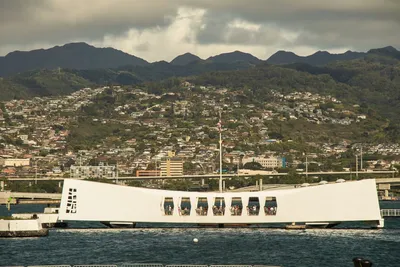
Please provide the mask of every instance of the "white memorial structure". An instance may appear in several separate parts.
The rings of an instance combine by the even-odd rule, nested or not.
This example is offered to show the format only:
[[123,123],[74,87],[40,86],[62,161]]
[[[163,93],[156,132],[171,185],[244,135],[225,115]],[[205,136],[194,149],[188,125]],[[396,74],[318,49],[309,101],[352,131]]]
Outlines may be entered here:
[[195,192],[173,191],[132,187],[80,180],[66,179],[64,183],[61,204],[59,212],[59,220],[114,222],[116,224],[134,224],[139,222],[152,223],[171,223],[175,224],[188,223],[204,225],[216,225],[220,226],[262,224],[274,223],[318,225],[330,226],[345,222],[370,222],[377,228],[383,227],[383,218],[381,217],[375,181],[374,179],[339,183],[324,184],[290,189],[252,192]]

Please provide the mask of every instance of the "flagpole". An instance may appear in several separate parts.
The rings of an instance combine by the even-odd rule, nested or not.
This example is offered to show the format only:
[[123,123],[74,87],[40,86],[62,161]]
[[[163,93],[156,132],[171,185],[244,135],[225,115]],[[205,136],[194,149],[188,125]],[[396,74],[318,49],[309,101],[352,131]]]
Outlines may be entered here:
[[219,192],[222,193],[222,129],[221,114],[221,110],[219,113],[219,124],[220,122],[219,131],[219,138],[220,160],[220,169],[219,186]]

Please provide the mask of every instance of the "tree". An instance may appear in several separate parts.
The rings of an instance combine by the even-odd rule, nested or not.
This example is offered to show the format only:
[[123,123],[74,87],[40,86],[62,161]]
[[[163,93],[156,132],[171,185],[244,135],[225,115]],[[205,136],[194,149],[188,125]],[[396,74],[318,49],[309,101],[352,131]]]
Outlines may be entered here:
[[18,146],[22,146],[23,144],[23,139],[22,141],[19,137],[15,142],[16,145]]
[[187,161],[185,163],[184,161],[183,168],[185,174],[189,173],[193,173],[196,169],[196,165],[191,162]]
[[40,150],[40,151],[39,155],[43,157],[44,157],[48,155],[48,151],[46,150]]
[[254,162],[249,162],[245,164],[244,164],[243,168],[245,169],[258,170],[262,170],[263,168],[261,164],[257,162],[253,161]]
[[270,134],[269,132],[269,137],[272,139],[276,139],[280,140],[284,138],[282,134],[275,132],[271,132]]

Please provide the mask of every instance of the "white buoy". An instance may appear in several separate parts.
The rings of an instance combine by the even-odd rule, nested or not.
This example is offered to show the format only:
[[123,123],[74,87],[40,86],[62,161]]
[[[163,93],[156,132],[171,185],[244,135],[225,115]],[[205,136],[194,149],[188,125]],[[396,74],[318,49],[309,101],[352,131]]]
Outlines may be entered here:
[[198,243],[198,239],[196,238],[194,238],[193,241],[194,243]]

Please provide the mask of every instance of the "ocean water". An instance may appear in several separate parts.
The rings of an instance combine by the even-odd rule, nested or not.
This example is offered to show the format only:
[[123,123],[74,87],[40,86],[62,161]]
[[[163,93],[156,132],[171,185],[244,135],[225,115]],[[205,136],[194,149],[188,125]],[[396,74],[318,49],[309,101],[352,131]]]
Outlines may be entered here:
[[[250,228],[227,228],[223,229],[213,228],[162,228],[149,224],[150,228],[122,229],[99,228],[102,224],[88,223],[71,223],[69,229],[51,229],[48,237],[35,238],[0,239],[0,266],[56,265],[101,264],[144,263],[181,264],[248,264],[277,265],[287,267],[306,267],[329,266],[340,267],[353,266],[352,257],[363,257],[373,262],[374,266],[391,267],[400,266],[400,218],[385,218],[385,229],[376,230],[368,229],[360,229],[366,225],[344,226],[340,229],[310,229],[299,231],[260,227]],[[40,205],[12,206],[11,213],[24,212],[42,212],[44,207]],[[381,208],[400,208],[400,202],[383,202]],[[0,216],[7,214],[5,206],[0,206]],[[198,239],[198,243],[193,242],[194,237]]]

